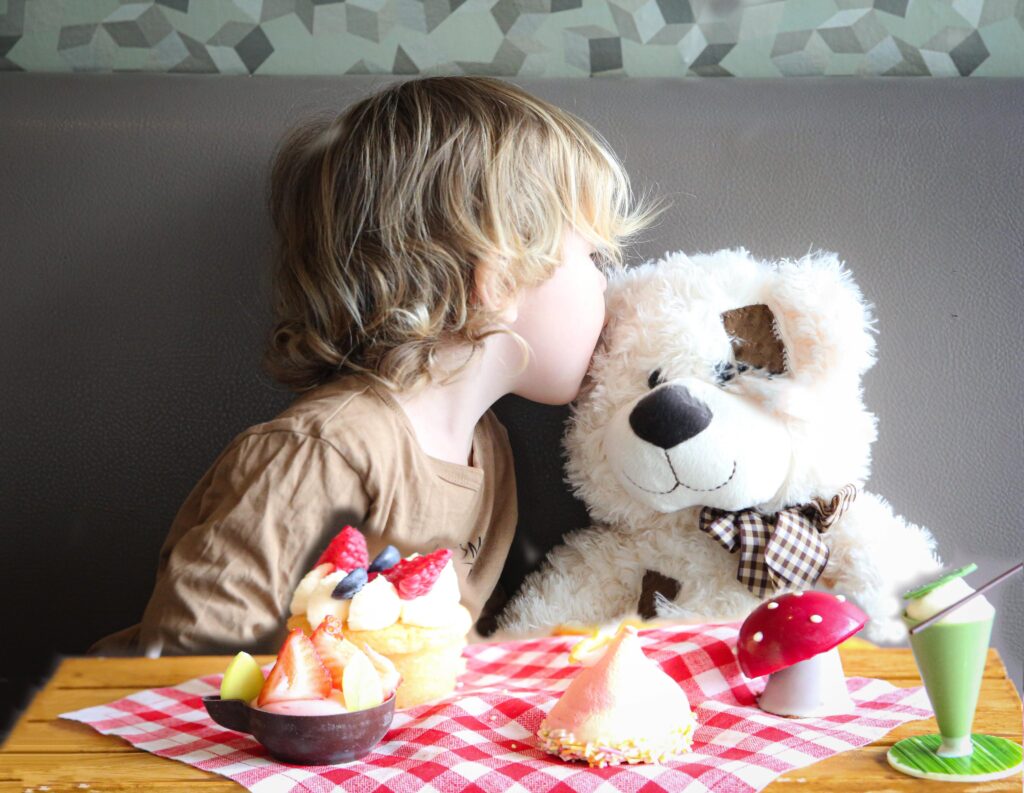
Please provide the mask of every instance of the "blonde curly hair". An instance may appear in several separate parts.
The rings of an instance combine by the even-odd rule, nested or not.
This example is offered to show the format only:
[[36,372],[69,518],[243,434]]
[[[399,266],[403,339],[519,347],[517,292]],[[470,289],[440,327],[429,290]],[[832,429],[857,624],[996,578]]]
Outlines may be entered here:
[[[474,288],[476,268],[487,266],[497,301],[512,299],[522,289],[542,283],[559,264],[563,231],[567,223],[597,248],[606,269],[622,268],[624,242],[663,210],[633,205],[628,175],[604,138],[585,122],[507,82],[487,77],[437,76],[397,82],[348,106],[341,114],[308,118],[289,130],[276,150],[270,176],[270,210],[276,237],[273,283],[275,323],[263,362],[271,376],[294,391],[307,391],[345,373],[360,372],[399,392],[438,380],[438,352],[449,343],[469,344],[473,354],[492,333],[511,333],[524,349],[526,343],[479,300]],[[443,383],[457,376],[473,355],[442,378]]]

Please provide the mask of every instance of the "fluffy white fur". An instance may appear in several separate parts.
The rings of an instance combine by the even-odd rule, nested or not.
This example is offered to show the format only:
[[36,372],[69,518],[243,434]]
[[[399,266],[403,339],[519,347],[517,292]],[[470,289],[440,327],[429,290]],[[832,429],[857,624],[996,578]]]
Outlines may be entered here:
[[[741,249],[689,256],[677,251],[614,277],[607,293],[610,318],[564,438],[569,483],[587,505],[595,526],[569,534],[525,583],[501,615],[499,626],[508,633],[531,632],[567,621],[604,622],[636,612],[644,572],[650,568],[681,582],[673,604],[662,602],[659,615],[700,620],[743,618],[759,601],[736,578],[738,559],[697,527],[701,506],[738,510],[754,507],[768,513],[821,496],[829,498],[849,482],[862,488],[870,470],[870,445],[876,437],[876,418],[863,406],[861,377],[874,362],[873,319],[860,291],[834,253],[816,253],[794,261],[760,262]],[[898,617],[902,586],[940,569],[933,538],[927,530],[904,521],[878,496],[862,491],[848,512],[823,535],[831,556],[819,584],[850,596],[871,616],[866,635],[877,641],[896,641],[905,635]],[[652,390],[647,383],[654,369],[661,372],[663,384],[682,385],[714,415],[705,430],[667,450],[639,438],[630,426],[629,413]],[[754,368],[720,384],[715,368],[733,360],[732,343],[722,323],[721,312],[754,304],[768,305],[785,350],[786,372],[773,376]]]

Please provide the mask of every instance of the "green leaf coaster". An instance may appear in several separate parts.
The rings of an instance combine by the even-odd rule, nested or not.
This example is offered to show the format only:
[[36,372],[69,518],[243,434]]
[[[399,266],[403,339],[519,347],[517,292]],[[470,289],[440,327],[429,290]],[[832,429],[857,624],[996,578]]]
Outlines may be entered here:
[[910,776],[938,781],[979,782],[1004,778],[1020,772],[1022,767],[1022,747],[1008,739],[982,734],[971,734],[973,753],[965,757],[945,758],[935,754],[942,740],[939,734],[929,734],[900,740],[890,748],[887,754],[887,760],[894,769]]

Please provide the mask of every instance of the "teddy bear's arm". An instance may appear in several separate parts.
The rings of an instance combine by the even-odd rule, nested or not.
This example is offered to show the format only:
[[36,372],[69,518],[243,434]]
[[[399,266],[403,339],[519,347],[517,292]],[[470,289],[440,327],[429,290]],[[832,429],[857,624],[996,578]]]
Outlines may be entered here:
[[874,494],[862,491],[846,511],[824,535],[831,556],[820,581],[830,588],[853,598],[868,615],[870,619],[865,631],[866,637],[874,641],[895,642],[905,637],[906,631],[899,617],[901,607],[900,592],[924,577],[936,573],[941,566],[935,550],[935,540],[929,530],[908,522],[894,513],[888,502]]
[[636,613],[646,566],[629,553],[632,544],[610,528],[595,527],[572,532],[564,537],[564,543],[551,550],[541,568],[530,574],[499,616],[498,621],[499,629],[513,634],[533,632],[567,622],[601,623]]

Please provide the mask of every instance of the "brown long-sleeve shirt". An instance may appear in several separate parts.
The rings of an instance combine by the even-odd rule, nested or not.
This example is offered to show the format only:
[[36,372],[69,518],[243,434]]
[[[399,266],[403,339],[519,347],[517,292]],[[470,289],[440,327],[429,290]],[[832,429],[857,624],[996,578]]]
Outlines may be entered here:
[[470,466],[429,457],[419,445],[409,419],[390,391],[363,377],[350,374],[303,395],[278,417],[243,431],[221,453],[181,506],[160,552],[156,584],[140,623],[96,641],[89,652],[104,654],[168,654],[248,651],[273,653],[283,640],[289,603],[296,585],[331,539],[348,522],[365,533],[371,558],[388,543],[404,554],[451,548],[464,604],[476,620],[496,584],[513,537],[517,515],[514,471],[507,433],[492,411],[486,411],[475,428]]

